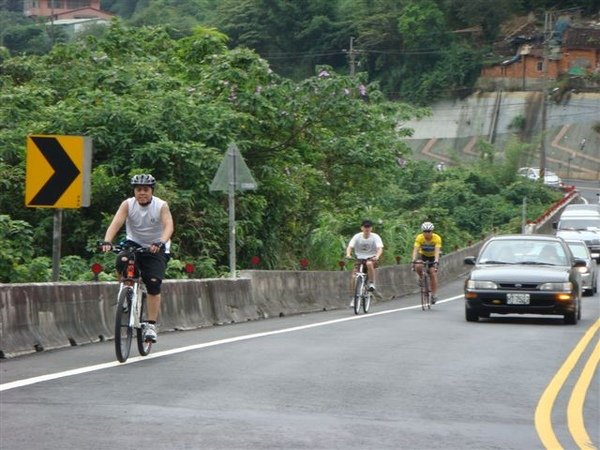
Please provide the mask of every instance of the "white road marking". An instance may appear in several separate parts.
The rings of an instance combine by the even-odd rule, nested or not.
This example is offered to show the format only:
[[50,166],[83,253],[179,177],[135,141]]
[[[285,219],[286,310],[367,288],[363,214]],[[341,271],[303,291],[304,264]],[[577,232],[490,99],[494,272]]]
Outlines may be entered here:
[[[381,315],[421,308],[421,304],[412,306],[358,315],[311,324],[240,336],[198,344],[152,353],[145,357],[139,356],[130,358],[124,363],[120,363],[116,361],[89,366],[79,368],[15,381],[0,384],[0,392],[21,387],[67,377],[135,363],[145,360],[162,357],[195,350],[263,337],[286,333],[324,326],[355,320],[370,318]],[[437,301],[436,304],[439,304],[456,300],[463,297],[463,294]]]

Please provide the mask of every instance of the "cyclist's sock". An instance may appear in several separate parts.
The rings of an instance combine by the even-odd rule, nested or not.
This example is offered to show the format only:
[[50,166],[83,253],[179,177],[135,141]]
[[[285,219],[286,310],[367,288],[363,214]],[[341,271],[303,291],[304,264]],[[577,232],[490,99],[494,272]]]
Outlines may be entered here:
[[156,324],[156,321],[150,320],[148,320],[147,323],[150,324]]

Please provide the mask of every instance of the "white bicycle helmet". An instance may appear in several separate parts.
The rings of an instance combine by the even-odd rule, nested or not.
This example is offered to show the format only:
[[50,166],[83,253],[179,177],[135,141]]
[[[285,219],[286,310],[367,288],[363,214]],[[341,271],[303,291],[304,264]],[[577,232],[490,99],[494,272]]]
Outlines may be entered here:
[[433,231],[434,229],[434,225],[430,222],[424,222],[421,226],[421,230],[424,231]]
[[134,175],[131,179],[131,185],[138,186],[149,186],[154,187],[156,183],[156,181],[154,177],[150,174],[136,174],[138,175]]

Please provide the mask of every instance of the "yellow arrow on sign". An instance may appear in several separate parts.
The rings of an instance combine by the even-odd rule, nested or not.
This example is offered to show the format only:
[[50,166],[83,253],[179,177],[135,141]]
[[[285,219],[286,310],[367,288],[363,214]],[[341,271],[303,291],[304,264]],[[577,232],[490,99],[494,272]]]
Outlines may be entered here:
[[77,208],[90,205],[91,139],[83,136],[33,135],[27,137],[26,178],[26,187],[25,204],[29,207],[56,208]]

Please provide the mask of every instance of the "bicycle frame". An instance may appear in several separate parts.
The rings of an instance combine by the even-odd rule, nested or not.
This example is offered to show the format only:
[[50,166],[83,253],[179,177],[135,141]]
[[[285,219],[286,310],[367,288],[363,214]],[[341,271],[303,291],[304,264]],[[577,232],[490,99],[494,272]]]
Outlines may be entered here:
[[146,250],[141,248],[116,246],[113,251],[127,257],[127,264],[121,276],[117,300],[117,307],[115,323],[115,347],[117,359],[121,362],[125,362],[129,356],[133,330],[136,330],[136,338],[139,353],[144,356],[150,353],[152,343],[144,341],[144,323],[141,318],[145,313],[145,302],[146,292],[136,260],[136,254]]
[[368,313],[370,307],[371,297],[372,293],[368,290],[367,283],[367,276],[366,259],[360,259],[358,268],[354,276],[354,286],[355,290],[354,299],[354,310],[355,314],[359,314],[362,305],[363,313]]
[[420,286],[421,298],[421,302],[422,310],[431,309],[431,299],[432,295],[431,288],[431,280],[429,270],[436,264],[430,261],[414,261],[413,266],[419,265],[423,266],[421,272],[421,281]]

